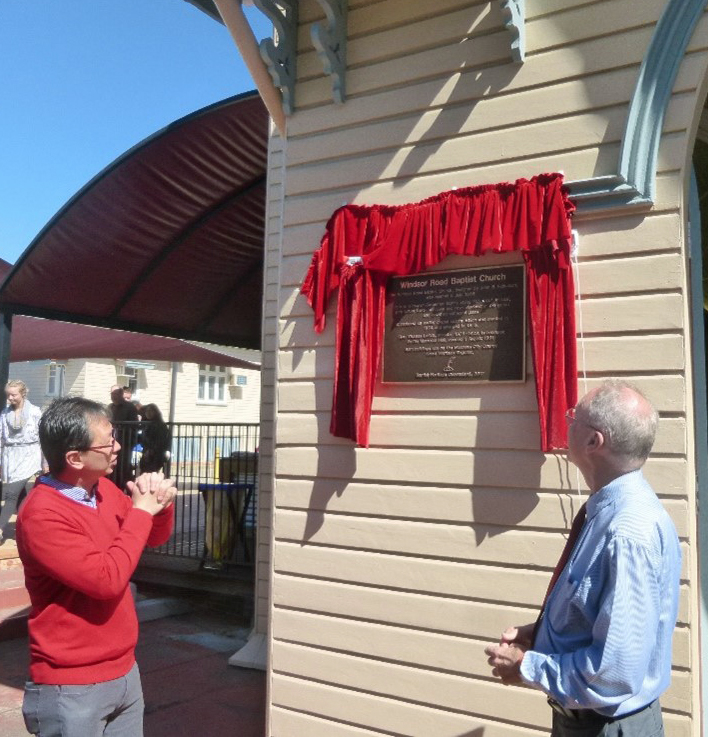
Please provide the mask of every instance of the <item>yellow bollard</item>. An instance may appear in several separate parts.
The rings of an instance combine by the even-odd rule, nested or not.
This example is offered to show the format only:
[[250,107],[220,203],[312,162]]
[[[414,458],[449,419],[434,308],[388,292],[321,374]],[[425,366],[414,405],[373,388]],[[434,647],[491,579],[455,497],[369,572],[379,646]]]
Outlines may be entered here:
[[214,473],[214,480],[218,482],[220,479],[219,469],[220,463],[220,449],[217,445],[215,454]]

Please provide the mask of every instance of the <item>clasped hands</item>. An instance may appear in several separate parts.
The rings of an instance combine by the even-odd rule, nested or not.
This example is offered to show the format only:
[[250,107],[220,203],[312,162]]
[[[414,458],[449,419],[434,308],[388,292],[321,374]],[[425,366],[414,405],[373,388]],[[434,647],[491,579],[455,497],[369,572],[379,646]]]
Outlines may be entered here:
[[162,472],[150,472],[139,475],[134,482],[128,480],[126,486],[132,497],[133,506],[155,515],[172,504],[176,495],[177,490],[171,479],[165,478]]
[[492,669],[492,674],[500,679],[506,685],[523,682],[520,675],[520,668],[525,652],[530,648],[534,625],[529,625],[508,627],[502,634],[499,644],[486,647],[484,652],[488,657],[488,662]]

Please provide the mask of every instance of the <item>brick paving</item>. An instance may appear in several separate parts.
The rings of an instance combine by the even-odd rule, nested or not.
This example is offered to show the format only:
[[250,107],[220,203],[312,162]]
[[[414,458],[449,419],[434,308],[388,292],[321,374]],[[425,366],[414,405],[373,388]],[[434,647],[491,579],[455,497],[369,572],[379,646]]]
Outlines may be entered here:
[[[260,671],[235,668],[227,664],[227,659],[244,644],[248,630],[238,624],[238,618],[219,607],[212,610],[202,606],[184,614],[142,623],[137,658],[141,670],[146,703],[145,737],[218,737],[229,734],[241,737],[263,737],[265,730],[265,706],[266,674]],[[26,636],[0,643],[0,737],[24,737],[26,733],[21,714],[22,690],[27,671],[28,658]]]

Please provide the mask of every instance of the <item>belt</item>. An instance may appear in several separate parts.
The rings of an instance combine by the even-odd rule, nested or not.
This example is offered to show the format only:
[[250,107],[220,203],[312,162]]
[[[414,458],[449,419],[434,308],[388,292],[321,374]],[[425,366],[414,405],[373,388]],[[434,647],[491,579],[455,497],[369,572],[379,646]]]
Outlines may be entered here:
[[559,702],[548,696],[547,701],[553,710],[564,717],[578,721],[588,721],[610,723],[636,714],[650,707],[654,702],[632,712],[616,717],[607,716],[590,709],[572,709],[564,707]]
[[548,696],[547,701],[553,710],[569,719],[580,720],[594,717],[600,718],[603,716],[593,710],[585,709],[572,709],[564,707],[558,702]]

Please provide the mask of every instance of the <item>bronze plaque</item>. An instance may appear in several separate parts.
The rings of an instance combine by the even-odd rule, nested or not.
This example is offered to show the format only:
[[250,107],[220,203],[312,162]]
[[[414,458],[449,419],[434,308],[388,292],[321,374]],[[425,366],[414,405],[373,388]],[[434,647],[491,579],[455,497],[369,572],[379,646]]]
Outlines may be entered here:
[[383,381],[403,383],[437,382],[521,382],[525,380],[526,312],[524,263],[461,270],[433,272],[390,278],[387,299],[384,347]]

